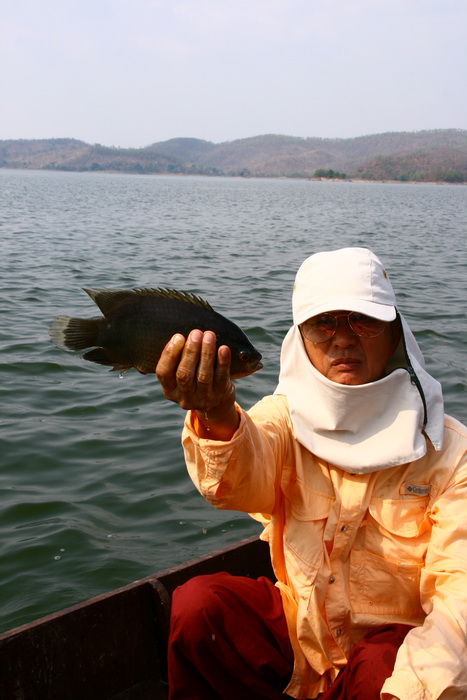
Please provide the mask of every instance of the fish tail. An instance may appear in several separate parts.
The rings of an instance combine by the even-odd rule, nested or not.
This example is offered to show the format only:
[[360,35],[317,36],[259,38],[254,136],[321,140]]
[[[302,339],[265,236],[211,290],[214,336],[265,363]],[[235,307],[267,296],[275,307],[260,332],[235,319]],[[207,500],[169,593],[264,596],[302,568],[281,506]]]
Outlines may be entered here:
[[101,319],[80,319],[67,316],[57,316],[53,321],[49,329],[49,334],[53,342],[59,347],[66,350],[76,351],[98,345],[98,336]]

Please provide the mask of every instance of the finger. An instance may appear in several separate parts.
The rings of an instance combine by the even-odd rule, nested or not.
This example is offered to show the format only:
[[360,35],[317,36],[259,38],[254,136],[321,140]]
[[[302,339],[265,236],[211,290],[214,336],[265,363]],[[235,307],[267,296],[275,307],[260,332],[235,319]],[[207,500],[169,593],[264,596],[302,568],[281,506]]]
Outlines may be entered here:
[[230,377],[231,361],[231,352],[229,347],[224,345],[219,348],[217,355],[217,363],[215,371],[214,384],[214,391],[217,396],[222,396],[223,402],[231,401],[233,404],[235,401],[236,393],[235,386]]
[[217,386],[221,387],[229,385],[231,382],[230,377],[231,355],[230,347],[223,345],[218,349],[217,358],[217,363],[215,371],[215,381]]
[[186,342],[184,336],[180,334],[175,334],[167,344],[161,354],[155,370],[157,377],[162,386],[168,390],[175,389],[176,383],[175,372],[179,362],[181,354]]
[[196,329],[191,331],[183,349],[182,355],[176,371],[176,378],[179,389],[183,392],[192,391],[196,381],[197,368],[200,358],[203,334],[200,330]]
[[197,377],[198,386],[201,392],[210,393],[214,374],[214,369],[216,358],[216,334],[210,331],[206,331],[203,336],[201,347],[201,354],[198,368]]

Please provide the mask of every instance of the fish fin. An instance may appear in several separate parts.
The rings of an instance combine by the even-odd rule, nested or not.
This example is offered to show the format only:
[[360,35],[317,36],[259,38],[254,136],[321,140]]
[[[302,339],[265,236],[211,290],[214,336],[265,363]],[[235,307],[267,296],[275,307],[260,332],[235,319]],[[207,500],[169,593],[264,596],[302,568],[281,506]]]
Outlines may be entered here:
[[177,299],[181,301],[201,306],[209,310],[213,311],[211,305],[205,300],[194,294],[184,291],[162,288],[141,288],[130,290],[84,288],[83,289],[105,315],[121,302],[130,300],[135,296],[148,296],[163,297],[173,299]]
[[134,297],[134,292],[130,290],[106,289],[88,288],[83,288],[83,291],[85,291],[99,308],[102,312],[105,315],[113,309],[120,303],[123,301],[130,300]]
[[49,334],[53,342],[59,347],[65,350],[74,351],[81,350],[97,344],[97,340],[101,319],[80,319],[67,316],[56,316],[49,329]]
[[106,366],[110,366],[113,368],[109,371],[115,371],[124,372],[132,368],[131,366],[119,364],[111,355],[105,348],[100,347],[91,350],[82,355],[82,358],[89,361]]
[[146,294],[154,296],[158,296],[167,298],[176,299],[186,302],[201,306],[209,310],[213,311],[212,307],[207,301],[196,295],[185,291],[163,288],[151,289],[139,289],[134,291],[137,293]]

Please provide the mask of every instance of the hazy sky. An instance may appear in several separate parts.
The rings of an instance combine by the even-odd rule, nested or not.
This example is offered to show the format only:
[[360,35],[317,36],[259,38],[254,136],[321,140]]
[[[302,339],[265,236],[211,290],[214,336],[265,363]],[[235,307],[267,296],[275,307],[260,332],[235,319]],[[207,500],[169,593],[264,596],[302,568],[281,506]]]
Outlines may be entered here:
[[0,16],[0,139],[74,137],[88,142],[136,148],[174,137],[195,137],[217,142],[270,133],[298,136],[347,137],[390,131],[409,131],[437,128],[467,128],[467,0],[2,0]]

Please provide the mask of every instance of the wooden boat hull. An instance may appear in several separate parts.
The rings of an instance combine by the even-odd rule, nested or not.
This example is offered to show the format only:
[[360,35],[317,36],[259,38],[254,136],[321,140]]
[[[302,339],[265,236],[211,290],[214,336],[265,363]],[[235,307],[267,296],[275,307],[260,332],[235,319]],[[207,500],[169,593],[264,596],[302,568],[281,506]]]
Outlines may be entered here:
[[253,578],[265,575],[274,580],[267,545],[255,536],[237,544],[179,566],[161,572],[0,635],[0,698],[7,700],[158,700],[167,698],[167,684],[166,655],[171,596],[176,587],[194,576],[222,571]]

